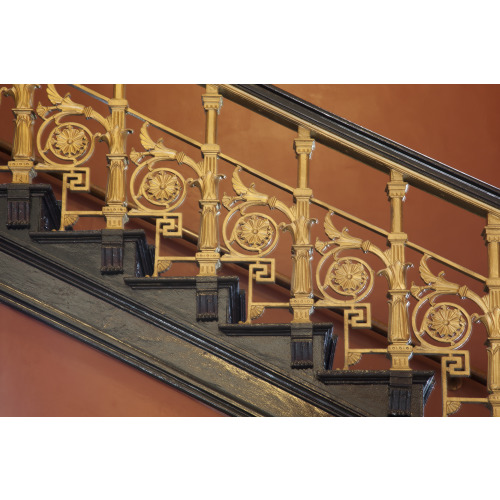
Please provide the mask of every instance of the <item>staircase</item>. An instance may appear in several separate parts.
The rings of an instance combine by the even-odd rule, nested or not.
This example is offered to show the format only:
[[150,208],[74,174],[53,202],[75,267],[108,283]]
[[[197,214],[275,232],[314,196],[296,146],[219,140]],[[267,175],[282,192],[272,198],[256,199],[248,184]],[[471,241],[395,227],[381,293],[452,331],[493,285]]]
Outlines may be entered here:
[[[227,414],[237,416],[420,416],[437,379],[442,395],[443,416],[459,413],[462,405],[486,405],[495,416],[499,411],[499,313],[500,290],[498,239],[500,215],[499,190],[375,134],[269,85],[207,85],[201,99],[205,113],[205,143],[195,140],[134,110],[126,99],[124,86],[115,84],[112,99],[77,84],[78,98],[61,94],[55,86],[16,85],[2,89],[5,96],[14,98],[15,130],[13,144],[1,143],[12,159],[2,169],[13,179],[0,187],[0,300],[170,385]],[[485,277],[411,241],[403,228],[403,207],[409,183],[486,219],[484,234],[488,248],[489,276]],[[217,141],[217,125],[223,98],[293,131],[297,181],[295,188],[223,153]],[[335,149],[381,171],[386,177],[390,230],[386,230],[313,197],[314,151],[321,148]],[[487,381],[477,366],[484,349],[478,355],[482,327],[488,342]],[[464,377],[486,385],[483,393],[472,392]],[[439,264],[450,271],[450,282],[440,271]],[[348,220],[350,232],[338,224]],[[488,287],[483,297],[477,285]],[[41,102],[34,106],[35,91]],[[108,168],[102,168],[103,153]]]

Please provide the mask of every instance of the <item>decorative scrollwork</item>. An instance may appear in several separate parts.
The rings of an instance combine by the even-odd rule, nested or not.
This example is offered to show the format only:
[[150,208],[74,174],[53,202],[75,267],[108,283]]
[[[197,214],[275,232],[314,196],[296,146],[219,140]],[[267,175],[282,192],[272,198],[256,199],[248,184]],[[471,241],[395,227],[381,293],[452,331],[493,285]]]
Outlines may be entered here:
[[[87,162],[94,152],[96,141],[102,139],[113,130],[113,125],[109,117],[105,118],[90,107],[79,104],[71,100],[70,93],[61,98],[54,85],[47,85],[47,95],[53,106],[45,106],[39,103],[36,112],[42,118],[43,122],[38,131],[36,141],[38,150],[46,167],[50,166],[52,170],[66,170],[75,168]],[[69,116],[81,116],[87,119],[93,119],[103,126],[105,134],[93,133],[85,126],[76,122],[61,122],[62,119]],[[47,156],[48,151],[58,159],[69,163],[59,163]],[[132,131],[125,129],[117,131],[126,135]],[[42,142],[43,136],[47,138],[43,147]],[[51,126],[55,127],[45,136]]]
[[[469,339],[472,331],[472,323],[471,316],[461,307],[456,304],[449,302],[441,302],[434,304],[431,297],[429,301],[432,305],[426,312],[422,320],[420,328],[417,325],[417,316],[418,312],[423,305],[430,298],[427,296],[416,305],[412,317],[413,330],[424,350],[433,350],[444,351],[452,349],[458,349],[464,345]],[[426,335],[431,339],[426,339]]]
[[[264,257],[274,250],[279,240],[278,226],[272,218],[260,212],[247,213],[248,209],[255,206],[268,206],[271,210],[277,208],[282,211],[289,212],[288,207],[277,200],[259,192],[255,188],[255,184],[251,184],[250,188],[246,187],[241,180],[238,173],[241,169],[235,169],[232,178],[233,189],[239,195],[231,198],[225,193],[221,202],[229,211],[223,223],[223,238],[226,245],[230,250],[232,255],[245,258],[249,256],[235,247],[234,242],[242,249],[252,253],[259,257]],[[239,215],[229,237],[228,234],[230,221],[237,215]],[[242,201],[239,205],[232,207],[238,201]]]
[[[182,152],[178,152],[165,146],[162,138],[155,142],[149,135],[147,131],[148,123],[144,123],[140,135],[141,142],[146,151],[138,152],[133,149],[130,155],[131,161],[137,165],[130,179],[130,193],[138,208],[130,211],[128,215],[137,216],[146,213],[153,216],[156,212],[152,213],[160,207],[165,211],[172,211],[183,203],[187,194],[187,186],[196,183],[191,179],[186,179],[178,172],[170,168],[157,166],[158,162],[169,161],[177,161],[178,165],[185,164],[191,167],[197,175],[201,175],[200,165]],[[146,200],[152,207],[140,200]],[[144,161],[144,157],[150,157]]]
[[[331,219],[332,212],[325,216],[324,226],[325,232],[331,240],[326,242],[316,239],[315,250],[322,255],[316,270],[316,282],[325,300],[318,301],[318,306],[326,307],[336,305],[359,302],[370,294],[374,285],[374,270],[363,260],[356,257],[338,257],[341,253],[347,250],[358,250],[378,256],[386,266],[390,265],[387,255],[370,242],[350,235],[345,227],[341,232],[335,227]],[[350,296],[350,300],[342,300],[328,293],[328,288],[340,296]],[[328,265],[332,258],[333,262]],[[327,267],[326,272],[323,270]]]
[[[469,340],[472,329],[472,321],[478,319],[478,314],[469,315],[463,307],[451,302],[435,302],[441,295],[457,295],[463,299],[468,298],[484,309],[485,305],[483,300],[465,286],[460,286],[445,279],[443,271],[434,276],[427,263],[429,255],[424,255],[421,261],[419,270],[422,280],[427,284],[423,286],[418,286],[413,283],[411,289],[411,293],[418,301],[412,315],[412,322],[413,330],[421,344],[420,349],[425,350],[436,350],[441,352],[458,349]],[[422,320],[419,328],[417,324],[417,316],[421,308],[428,302],[430,306]],[[427,295],[421,296],[425,291],[431,291]]]

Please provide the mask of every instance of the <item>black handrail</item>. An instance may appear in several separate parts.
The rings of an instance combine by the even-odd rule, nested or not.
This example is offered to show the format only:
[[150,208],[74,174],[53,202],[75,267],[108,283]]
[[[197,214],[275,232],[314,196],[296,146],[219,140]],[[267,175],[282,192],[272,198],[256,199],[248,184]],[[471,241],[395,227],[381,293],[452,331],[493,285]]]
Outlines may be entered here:
[[[463,193],[496,209],[500,209],[500,189],[426,156],[327,111],[297,97],[273,85],[255,84],[235,84],[234,87],[248,94],[291,114],[298,119],[306,121],[310,123],[379,155],[387,160],[394,161],[412,171]],[[284,116],[271,113],[255,105],[255,110],[271,119],[288,127],[296,129],[296,123]],[[426,185],[424,189],[444,198],[450,199],[445,195]],[[335,146],[316,136],[316,140],[331,146]],[[340,151],[356,157],[352,152],[335,147]],[[467,206],[470,211],[479,212],[473,207]],[[417,182],[411,182],[420,187],[425,186]],[[367,163],[366,158],[360,157],[363,162]],[[380,168],[374,161],[373,166]],[[244,106],[249,107],[248,101]],[[235,100],[233,95],[230,100]]]

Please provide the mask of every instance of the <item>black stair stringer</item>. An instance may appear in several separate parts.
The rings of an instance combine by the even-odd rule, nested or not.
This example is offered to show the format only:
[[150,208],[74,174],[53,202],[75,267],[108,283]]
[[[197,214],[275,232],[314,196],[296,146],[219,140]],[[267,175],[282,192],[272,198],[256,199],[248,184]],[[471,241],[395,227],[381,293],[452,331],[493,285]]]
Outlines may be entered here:
[[187,379],[183,373],[179,373],[171,367],[167,370],[150,361],[139,353],[135,354],[124,349],[118,348],[111,343],[97,337],[93,334],[92,330],[76,326],[73,321],[68,321],[56,315],[53,309],[49,315],[47,309],[37,301],[28,299],[25,295],[0,282],[0,301],[63,332],[68,335],[85,343],[148,374],[221,411],[233,416],[251,416],[255,414],[248,411],[243,407],[221,398],[215,392],[203,388]]
[[[151,307],[138,299],[138,292],[130,291],[134,299],[124,293],[128,288],[121,276],[102,276],[98,271],[92,276],[44,251],[45,245],[30,242],[28,237],[22,244],[18,229],[14,240],[0,233],[0,249],[3,253],[0,266],[0,300],[31,314],[111,355],[167,382],[177,388],[216,408],[231,415],[288,416],[370,416],[369,412],[338,397],[314,381],[314,377],[309,381],[258,359],[251,353],[226,342],[222,336],[215,336],[195,322],[188,322],[172,317],[174,308],[170,309],[168,315],[158,310],[158,302]],[[79,245],[81,253],[89,243]],[[186,304],[186,297],[180,296],[180,301]],[[118,308],[123,314],[115,314]],[[122,293],[117,291],[121,285]]]
[[[222,323],[238,330],[238,322],[244,321],[244,306],[237,278],[219,277],[210,284],[212,294],[217,290],[217,302],[210,305],[212,318],[217,314],[218,321],[201,321],[195,307],[199,287],[197,278],[146,278],[152,273],[153,253],[148,245],[143,231],[128,230],[121,232],[117,241],[100,231],[51,231],[57,228],[58,208],[49,185],[30,185],[30,228],[8,229],[8,185],[0,185],[0,300],[28,313],[81,340],[169,384],[230,415],[283,416],[386,416],[390,387],[381,383],[377,387],[356,383],[329,384],[316,376],[316,370],[328,370],[332,368],[333,351],[327,354],[324,349],[333,348],[332,337],[300,329],[286,335],[255,336],[251,335],[227,335],[218,328]],[[290,341],[307,342],[312,335],[313,357],[321,362],[310,367],[311,350],[305,352],[307,363],[299,363],[300,370],[290,366]],[[115,243],[122,249],[119,259],[120,274],[102,272],[102,244]],[[390,397],[405,396],[406,386],[400,379]],[[397,397],[398,411],[405,410],[405,397]],[[295,352],[296,361],[304,361],[304,351]],[[423,415],[423,407],[417,407],[412,415]],[[284,327],[270,328],[275,333]]]

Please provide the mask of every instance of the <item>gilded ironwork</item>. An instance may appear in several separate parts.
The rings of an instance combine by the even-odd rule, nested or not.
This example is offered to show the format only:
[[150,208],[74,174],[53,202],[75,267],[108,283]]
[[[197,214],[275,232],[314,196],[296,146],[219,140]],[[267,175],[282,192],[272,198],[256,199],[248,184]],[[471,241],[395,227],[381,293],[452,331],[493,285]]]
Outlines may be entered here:
[[330,287],[338,293],[342,295],[356,296],[357,294],[362,292],[365,288],[369,278],[369,270],[366,266],[360,259],[350,258],[342,258],[333,262],[328,275],[329,283]]
[[465,311],[455,304],[445,303],[435,306],[429,310],[425,318],[425,324],[422,325],[422,329],[431,337],[436,340],[449,342],[453,345],[469,330],[471,325],[467,320]]
[[[114,85],[113,99],[107,99],[111,115],[104,117],[92,108],[73,101],[70,95],[61,96],[53,84],[46,87],[50,105],[39,103],[35,111],[33,103],[36,85],[16,85],[0,89],[0,95],[14,97],[15,129],[11,161],[0,169],[12,171],[12,183],[29,184],[38,171],[56,171],[62,174],[62,205],[61,230],[71,228],[81,216],[105,216],[108,229],[123,229],[129,217],[156,217],[156,250],[153,277],[169,270],[175,261],[197,262],[200,276],[215,276],[222,262],[241,262],[249,264],[249,282],[247,306],[247,323],[257,319],[269,308],[286,308],[293,312],[293,323],[308,323],[314,308],[341,308],[344,313],[344,370],[358,363],[364,354],[385,353],[391,361],[391,370],[409,370],[412,354],[432,354],[441,356],[444,416],[456,413],[464,403],[489,404],[494,416],[500,416],[500,212],[467,195],[427,178],[318,126],[293,118],[299,129],[293,146],[297,157],[297,188],[292,188],[221,153],[217,140],[217,117],[222,105],[221,88],[238,93],[231,85],[208,85],[201,101],[206,115],[204,144],[200,143],[147,118],[139,136],[144,152],[131,151],[130,158],[136,166],[127,185],[126,173],[128,166],[125,119],[128,108],[124,85]],[[386,189],[391,211],[391,231],[386,231],[343,212],[338,213],[387,238],[389,249],[384,251],[369,241],[350,235],[347,229],[337,230],[329,216],[325,216],[324,229],[330,241],[317,240],[314,246],[320,256],[315,277],[312,272],[311,226],[315,221],[310,215],[312,192],[309,186],[309,161],[315,145],[311,132],[317,137],[325,138],[370,161],[385,166],[391,175]],[[407,181],[412,179],[453,197],[469,207],[489,213],[484,235],[488,250],[489,273],[487,278],[435,254],[432,257],[485,284],[488,294],[481,297],[467,288],[445,280],[444,273],[432,274],[427,262],[430,257],[424,249],[410,242],[403,230],[403,205],[408,188]],[[373,289],[375,273],[370,264],[358,256],[346,255],[346,251],[358,251],[375,256],[384,264],[378,274],[387,279],[389,308],[388,347],[383,349],[351,349],[349,343],[350,328],[371,328],[371,307],[366,301]],[[449,377],[468,377],[471,371],[469,353],[462,349],[471,338],[474,321],[485,325],[488,336],[488,398],[450,397]],[[68,211],[68,191],[90,191],[90,169],[87,165],[99,140],[108,144],[106,204],[101,211]],[[270,257],[280,238],[280,231],[289,231],[292,237],[291,252],[293,267],[290,300],[284,303],[258,302],[254,300],[254,284],[274,283],[276,278],[275,259]],[[182,237],[184,220],[180,209],[186,198],[190,186],[199,188],[200,224],[197,254],[177,257],[160,255],[161,238]],[[221,228],[222,238],[229,252],[221,258],[219,220],[220,210],[218,161],[221,157],[236,166],[231,180],[236,196],[223,195],[222,203],[228,211]],[[182,152],[168,148],[161,140],[153,141],[146,130],[149,123],[199,148],[203,159],[197,162]],[[292,194],[295,203],[290,207],[276,198],[257,191],[255,184],[245,185],[239,176],[242,169]],[[419,269],[424,286],[407,286],[406,246],[424,253]],[[473,315],[452,300],[442,301],[444,294],[470,300],[482,311]],[[191,169],[195,175],[187,179],[173,166],[165,166],[165,162],[176,162]],[[70,117],[77,117],[99,123],[103,131],[97,132]],[[280,222],[257,207],[281,213],[288,222]],[[417,301],[410,318],[408,311],[410,291]],[[286,113],[262,102],[263,107],[284,117]],[[133,210],[127,211],[127,189],[135,205]],[[320,299],[314,304],[313,295],[314,277]],[[34,136],[34,123],[37,115],[42,123]],[[314,199],[315,204],[330,209],[329,205]],[[42,162],[35,164],[35,152],[42,158]]]
[[192,183],[200,189],[201,195],[199,202],[201,212],[200,227],[198,243],[198,252],[196,256],[199,267],[199,276],[215,276],[221,264],[220,259],[219,224],[220,205],[218,189],[220,179],[225,177],[218,174],[218,156],[221,150],[217,143],[217,118],[222,105],[222,97],[218,92],[218,85],[207,85],[206,92],[202,97],[202,101],[206,116],[205,144],[200,147],[203,157],[203,161],[201,165],[202,171],[198,179]]
[[[224,262],[250,262],[249,275],[249,285],[247,301],[247,320],[248,324],[262,315],[267,307],[273,307],[274,303],[255,303],[253,299],[253,282],[260,283],[273,283],[275,279],[275,260],[267,257],[275,248],[279,240],[279,233],[278,228],[283,226],[277,224],[273,218],[261,212],[255,212],[247,213],[249,209],[259,206],[267,207],[272,210],[278,210],[289,217],[293,217],[292,211],[281,201],[262,193],[258,192],[253,182],[249,188],[244,184],[239,175],[240,169],[236,167],[232,176],[232,186],[237,196],[232,197],[224,193],[222,204],[228,211],[222,225],[222,234],[225,245],[230,252],[220,259]],[[289,307],[289,303],[279,305],[283,307]]]
[[272,219],[261,214],[260,215],[252,214],[241,217],[237,225],[233,231],[233,241],[237,241],[240,246],[246,250],[253,251],[257,251],[265,249],[273,239],[273,234],[275,234],[275,224]]
[[36,116],[33,109],[34,91],[41,85],[29,84],[17,84],[10,88],[4,87],[0,89],[0,95],[8,96],[12,96],[15,102],[15,106],[12,110],[15,117],[15,125],[14,138],[12,150],[12,161],[9,161],[7,167],[0,168],[3,170],[7,168],[12,172],[12,183],[17,184],[29,184],[36,175],[34,167],[33,132],[34,123]]
[[156,228],[155,245],[156,249],[154,270],[153,277],[169,270],[173,262],[195,261],[195,257],[183,256],[162,256],[159,251],[161,243],[160,237],[181,237],[183,228],[182,213],[173,211],[179,208],[186,199],[188,186],[198,185],[199,189],[201,180],[186,179],[175,169],[162,166],[164,162],[175,162],[179,165],[187,165],[199,177],[203,176],[202,163],[197,163],[183,152],[178,152],[164,145],[162,137],[157,141],[153,141],[148,132],[148,123],[143,123],[140,134],[140,140],[145,151],[137,152],[134,148],[130,153],[130,159],[136,166],[131,176],[129,186],[131,197],[136,207],[128,212],[128,217],[142,217],[147,216],[156,218]]
[[[294,193],[295,206],[289,207],[277,198],[258,192],[253,182],[248,188],[242,181],[239,174],[241,168],[235,168],[232,178],[232,186],[237,196],[230,197],[225,192],[221,202],[228,211],[222,227],[224,243],[229,250],[228,254],[222,257],[222,262],[255,262],[254,266],[263,265],[264,260],[275,248],[279,240],[278,228],[291,233],[293,242],[292,247],[293,270],[290,302],[277,304],[271,303],[253,304],[253,288],[249,287],[247,323],[263,314],[265,308],[280,307],[290,307],[294,315],[293,322],[310,322],[309,316],[313,306],[312,292],[311,269],[312,245],[310,245],[310,227],[317,220],[309,218],[309,202],[312,192],[307,188],[297,188]],[[290,221],[278,223],[271,217],[261,212],[247,213],[249,209],[260,206],[279,211]],[[268,277],[274,274],[274,259],[269,259],[269,266],[272,262],[272,273],[267,274],[265,279],[258,273],[249,275],[258,283],[275,282]],[[230,222],[237,217],[236,223],[230,231]],[[310,147],[311,143],[310,139],[304,139]]]
[[[427,263],[429,256],[425,254],[421,261],[419,271],[422,279],[427,285],[419,286],[412,284],[411,293],[418,301],[412,315],[412,323],[415,336],[419,344],[413,348],[415,354],[438,354],[443,356],[442,363],[443,416],[457,412],[460,406],[456,403],[488,403],[495,408],[491,400],[491,394],[495,395],[493,386],[488,382],[490,398],[449,398],[446,380],[447,375],[466,377],[470,376],[469,351],[459,351],[471,338],[473,322],[482,322],[485,326],[488,333],[488,339],[500,338],[499,321],[500,309],[491,307],[491,294],[481,297],[467,287],[449,281],[444,278],[444,272],[435,275],[430,269]],[[482,310],[483,314],[476,313],[470,314],[462,307],[452,302],[435,302],[443,295],[455,295],[463,299],[468,299],[474,303]],[[427,309],[419,327],[417,321],[417,316],[422,307],[427,304],[431,307]],[[494,360],[489,360],[489,374],[495,373]]]
[[[128,103],[123,98],[123,85],[115,85],[115,97],[109,101],[111,114],[106,118],[91,107],[80,104],[72,100],[69,93],[62,97],[53,85],[47,85],[47,97],[53,106],[47,106],[39,103],[36,112],[43,121],[37,133],[36,140],[37,150],[43,161],[35,166],[37,171],[58,171],[63,173],[61,216],[61,231],[75,224],[79,216],[105,216],[108,228],[122,229],[127,219],[126,212],[125,173],[128,161],[126,153],[126,136],[132,131],[125,128],[125,111]],[[67,190],[88,192],[90,188],[90,168],[82,166],[92,157],[97,140],[105,142],[110,149],[107,155],[109,172],[106,196],[106,204],[101,211],[71,211],[67,209]],[[70,116],[77,116],[98,122],[105,132],[92,133],[90,129],[78,122],[62,120]]]
[[316,283],[321,297],[315,304],[315,308],[344,308],[344,370],[359,362],[363,354],[388,353],[387,349],[350,349],[349,334],[350,328],[371,328],[371,309],[369,303],[362,303],[370,294],[373,290],[375,273],[370,265],[360,257],[346,256],[341,256],[342,252],[357,250],[377,256],[385,266],[390,266],[390,262],[388,252],[383,252],[374,244],[351,235],[345,227],[341,232],[336,228],[331,219],[333,212],[325,215],[324,230],[330,240],[326,242],[316,239],[315,249],[321,256],[316,268]]
[[[330,241],[324,242],[317,239],[315,245],[316,251],[322,256],[316,268],[316,283],[323,298],[316,302],[315,307],[333,307],[354,304],[363,300],[372,292],[374,283],[374,271],[368,263],[357,257],[340,257],[341,253],[348,250],[362,250],[365,254],[370,253],[380,258],[385,265],[390,265],[387,255],[369,241],[365,241],[350,235],[346,227],[341,232],[335,227],[331,219],[332,213],[325,215],[324,229]],[[341,296],[335,296],[332,292]]]
[[391,370],[410,370],[409,361],[412,356],[412,348],[410,344],[410,334],[408,313],[410,293],[406,284],[407,269],[413,265],[405,261],[405,248],[407,241],[407,235],[403,231],[403,204],[409,185],[404,181],[402,173],[391,169],[390,178],[386,189],[391,209],[391,232],[388,236],[389,251],[385,252],[390,264],[379,273],[383,275],[388,279],[389,288],[387,296],[389,300],[389,313],[388,336],[389,343],[388,352],[391,362]]

